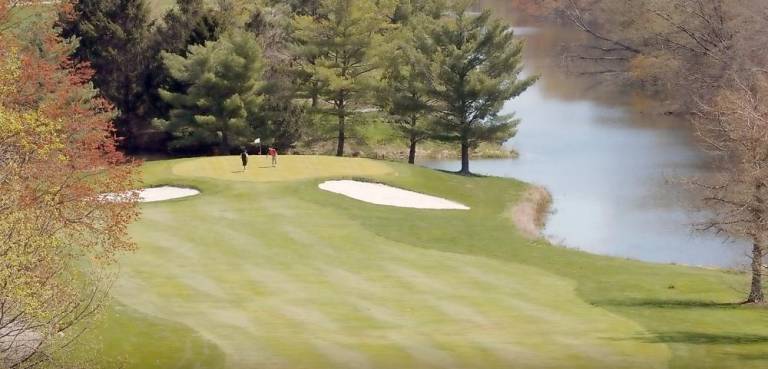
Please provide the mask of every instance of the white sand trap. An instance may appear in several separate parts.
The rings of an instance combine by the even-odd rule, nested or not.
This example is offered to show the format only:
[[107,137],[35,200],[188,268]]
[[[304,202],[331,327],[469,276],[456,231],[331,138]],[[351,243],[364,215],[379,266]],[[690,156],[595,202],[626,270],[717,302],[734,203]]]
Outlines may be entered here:
[[319,185],[319,189],[339,194],[362,201],[379,205],[421,209],[458,210],[469,210],[470,208],[462,204],[441,198],[401,189],[381,184],[364,182],[349,180],[336,180],[334,181],[327,181]]
[[161,187],[148,188],[127,193],[113,194],[108,194],[102,195],[102,198],[108,201],[113,201],[117,202],[130,197],[135,193],[138,192],[139,200],[141,202],[156,202],[188,197],[199,195],[200,191],[193,189],[168,186],[163,186]]

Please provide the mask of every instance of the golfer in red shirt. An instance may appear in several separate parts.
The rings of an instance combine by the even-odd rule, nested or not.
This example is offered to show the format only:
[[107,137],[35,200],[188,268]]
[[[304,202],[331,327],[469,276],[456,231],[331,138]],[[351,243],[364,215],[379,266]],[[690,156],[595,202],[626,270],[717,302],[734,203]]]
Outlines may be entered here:
[[277,158],[278,154],[276,149],[274,147],[270,147],[268,150],[268,154],[271,158],[272,162],[272,166],[275,167],[277,164]]

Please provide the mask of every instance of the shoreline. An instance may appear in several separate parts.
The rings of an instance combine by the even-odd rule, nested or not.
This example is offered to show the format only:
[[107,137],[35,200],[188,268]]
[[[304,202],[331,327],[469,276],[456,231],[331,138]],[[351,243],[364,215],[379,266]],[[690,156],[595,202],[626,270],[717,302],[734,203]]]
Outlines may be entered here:
[[[552,211],[553,200],[550,192],[542,186],[531,184],[529,188],[522,194],[520,200],[505,212],[505,216],[511,220],[519,231],[526,237],[532,239],[546,239],[543,233],[545,227],[549,216]],[[546,240],[554,245],[550,240]]]

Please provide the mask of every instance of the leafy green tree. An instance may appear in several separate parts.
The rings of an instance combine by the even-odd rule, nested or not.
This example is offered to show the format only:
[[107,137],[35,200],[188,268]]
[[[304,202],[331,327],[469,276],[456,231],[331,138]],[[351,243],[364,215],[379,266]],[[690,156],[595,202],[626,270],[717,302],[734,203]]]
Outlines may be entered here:
[[285,98],[279,94],[275,95],[268,95],[264,98],[259,116],[251,120],[252,126],[257,127],[257,134],[283,152],[293,147],[295,143],[301,139],[307,128],[308,110],[308,106],[293,101],[289,98]]
[[381,57],[383,61],[382,84],[379,90],[378,103],[388,114],[395,126],[408,141],[409,145],[409,153],[408,162],[414,165],[417,145],[422,141],[432,137],[432,121],[435,101],[431,93],[433,89],[432,80],[431,57],[427,48],[418,46],[425,41],[419,39],[421,29],[413,24],[402,28],[390,37],[392,44]]
[[[30,30],[41,43],[26,44],[28,35],[21,37],[9,32],[0,34],[0,190],[0,320],[0,368],[83,368],[92,362],[111,367],[108,359],[93,357],[78,339],[93,324],[93,315],[107,305],[109,288],[114,282],[115,263],[121,255],[135,248],[128,235],[127,228],[137,215],[137,197],[124,192],[136,188],[136,168],[117,151],[111,121],[113,108],[100,98],[90,82],[91,71],[87,66],[75,64],[70,60],[71,44],[56,35],[52,19],[30,26]],[[0,30],[8,24],[9,9],[4,2],[0,7]],[[104,201],[104,193],[123,193],[122,201]]]
[[295,55],[290,52],[292,47],[292,22],[294,11],[287,4],[277,4],[258,9],[252,13],[251,20],[246,23],[247,30],[255,34],[263,50],[265,62],[264,83],[263,90],[265,97],[260,110],[260,116],[251,120],[251,124],[258,128],[258,136],[269,141],[282,151],[286,151],[294,146],[306,131],[310,109],[299,93],[300,79],[296,76],[294,66]]
[[298,52],[304,55],[312,55],[313,58],[303,58],[301,69],[311,77],[310,88],[315,88],[319,97],[325,102],[325,106],[317,106],[335,116],[338,122],[338,135],[337,156],[343,156],[346,136],[346,125],[349,117],[365,105],[371,92],[374,82],[377,65],[371,53],[380,42],[380,37],[389,24],[386,14],[373,0],[323,0],[320,7],[322,17],[298,16],[294,19],[295,37],[301,46]]
[[461,174],[470,175],[469,163],[470,149],[482,142],[502,142],[514,136],[517,122],[511,115],[498,115],[504,103],[522,93],[536,81],[537,77],[521,78],[523,43],[515,38],[511,27],[498,20],[491,19],[491,13],[487,10],[478,15],[469,14],[467,1],[451,4],[452,14],[438,24],[429,33],[435,49],[435,83],[434,96],[439,102],[439,117],[437,126],[443,138],[460,142],[461,148]]
[[253,35],[246,32],[230,32],[217,41],[209,41],[202,45],[190,46],[186,56],[164,53],[163,58],[171,76],[184,85],[188,86],[184,92],[179,93],[161,90],[159,95],[174,108],[169,113],[169,120],[157,120],[158,125],[173,135],[174,139],[171,144],[172,149],[185,149],[218,146],[221,153],[228,154],[233,145],[243,144],[252,139],[254,134],[248,119],[257,115],[261,99],[263,64],[260,48]]
[[61,35],[66,38],[75,38],[79,40],[79,44],[73,56],[77,61],[89,62],[94,71],[93,83],[100,91],[119,111],[119,115],[115,122],[119,135],[125,137],[124,145],[128,148],[136,148],[136,134],[147,127],[149,121],[146,99],[148,92],[144,82],[147,76],[149,59],[147,55],[150,32],[150,15],[146,0],[81,0],[75,3],[73,12],[64,14],[60,17]]

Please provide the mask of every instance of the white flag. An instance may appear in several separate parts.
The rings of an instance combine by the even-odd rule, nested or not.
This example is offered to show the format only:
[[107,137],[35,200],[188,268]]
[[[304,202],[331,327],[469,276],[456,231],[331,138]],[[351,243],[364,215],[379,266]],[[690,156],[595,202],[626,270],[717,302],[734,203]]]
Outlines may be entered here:
[[258,139],[255,139],[253,143],[256,144],[257,144],[261,143],[261,139],[260,138],[256,138]]

